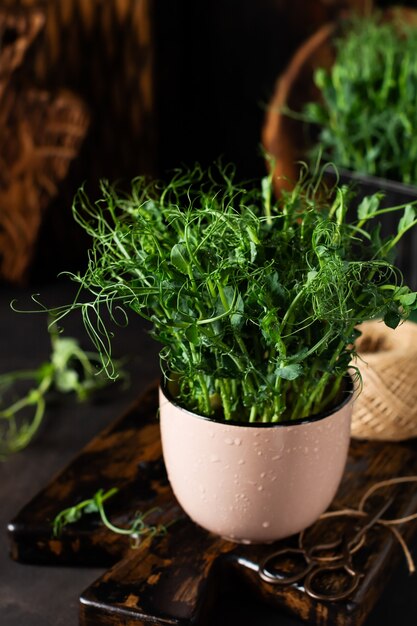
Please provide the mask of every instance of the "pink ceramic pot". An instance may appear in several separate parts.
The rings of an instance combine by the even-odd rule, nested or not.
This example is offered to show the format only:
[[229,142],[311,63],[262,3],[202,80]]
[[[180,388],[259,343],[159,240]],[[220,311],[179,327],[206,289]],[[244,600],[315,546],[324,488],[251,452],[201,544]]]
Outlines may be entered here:
[[335,494],[342,476],[348,452],[352,406],[352,395],[347,393],[343,402],[332,411],[312,418],[278,424],[233,424],[215,421],[194,414],[176,405],[166,390],[160,390],[160,417],[163,452],[169,479],[174,493],[180,504],[193,521],[212,532],[237,542],[271,542],[293,534],[309,526],[327,509]]

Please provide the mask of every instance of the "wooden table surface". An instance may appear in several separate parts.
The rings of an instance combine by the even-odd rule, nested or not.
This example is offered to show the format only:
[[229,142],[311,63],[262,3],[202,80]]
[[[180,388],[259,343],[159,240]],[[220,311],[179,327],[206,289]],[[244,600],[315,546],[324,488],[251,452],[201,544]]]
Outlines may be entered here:
[[[69,397],[49,407],[44,425],[37,438],[28,449],[0,464],[0,521],[2,530],[0,536],[0,626],[75,626],[78,622],[78,595],[101,574],[103,570],[56,567],[52,568],[22,565],[14,562],[9,558],[6,525],[22,506],[48,482],[52,475],[62,468],[90,438],[119,415],[158,375],[157,347],[147,335],[141,322],[133,316],[129,326],[118,331],[114,343],[115,356],[129,355],[128,369],[131,373],[131,387],[122,393],[115,388],[106,403],[80,405]],[[17,297],[20,309],[32,309],[30,294],[40,292],[45,303],[53,305],[69,301],[70,293],[67,282],[62,281],[56,284],[27,289],[5,288],[0,289],[0,372],[36,366],[49,356],[49,342],[44,315],[18,314],[10,310],[9,302]],[[410,577],[404,564],[397,571],[393,571],[392,579],[381,600],[366,623],[366,626],[409,626],[417,623],[417,574]],[[261,604],[237,588],[233,594],[219,599],[212,626],[301,626],[301,623]],[[66,334],[79,337],[86,346],[85,334],[79,319],[76,317],[65,323]],[[417,546],[413,546],[413,555],[417,563]]]

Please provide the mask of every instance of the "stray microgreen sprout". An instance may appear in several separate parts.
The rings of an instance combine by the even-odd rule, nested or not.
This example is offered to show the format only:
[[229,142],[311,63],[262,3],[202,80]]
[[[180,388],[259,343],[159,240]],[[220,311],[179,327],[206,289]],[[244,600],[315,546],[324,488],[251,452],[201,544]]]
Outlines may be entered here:
[[[0,375],[0,400],[4,404],[11,394],[18,395],[8,406],[0,409],[0,459],[3,460],[11,454],[22,450],[28,446],[38,431],[44,419],[47,403],[48,395],[53,389],[63,394],[74,393],[79,401],[85,401],[97,390],[109,384],[109,380],[98,367],[100,360],[99,353],[83,351],[76,339],[62,336],[56,324],[49,324],[49,330],[52,348],[50,359],[34,370],[18,371]],[[22,383],[25,387],[25,391],[20,391]],[[126,374],[120,369],[122,379]],[[29,418],[27,411],[31,412]]]
[[132,547],[137,549],[143,536],[151,536],[164,535],[167,531],[166,526],[160,525],[148,525],[145,520],[152,514],[159,510],[154,508],[144,513],[136,513],[133,519],[127,527],[121,527],[117,526],[110,521],[104,507],[104,503],[118,493],[118,488],[112,488],[107,491],[100,489],[91,497],[61,511],[54,519],[52,525],[53,536],[56,538],[60,537],[64,528],[69,525],[74,523],[81,519],[85,514],[98,513],[104,526],[114,533],[121,535],[130,537]]

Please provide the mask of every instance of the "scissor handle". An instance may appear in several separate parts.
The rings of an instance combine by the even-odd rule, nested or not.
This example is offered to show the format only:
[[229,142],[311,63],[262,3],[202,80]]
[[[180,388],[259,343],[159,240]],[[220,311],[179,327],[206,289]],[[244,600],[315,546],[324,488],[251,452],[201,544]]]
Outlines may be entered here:
[[[282,585],[284,586],[293,584],[302,580],[309,574],[316,564],[308,558],[304,550],[299,548],[284,548],[269,555],[259,564],[258,574],[262,580],[271,584]],[[287,557],[301,557],[305,564],[305,566],[295,574],[289,575],[274,568],[273,562],[284,556]]]
[[[307,575],[304,582],[304,588],[306,593],[311,597],[318,600],[329,601],[340,601],[350,596],[356,589],[360,583],[361,575],[357,572],[348,564],[345,562],[343,563],[331,563],[327,565],[323,565],[315,566]],[[315,589],[315,579],[320,575],[326,572],[334,572],[338,571],[342,572],[350,578],[350,582],[342,592],[332,593],[321,592]]]

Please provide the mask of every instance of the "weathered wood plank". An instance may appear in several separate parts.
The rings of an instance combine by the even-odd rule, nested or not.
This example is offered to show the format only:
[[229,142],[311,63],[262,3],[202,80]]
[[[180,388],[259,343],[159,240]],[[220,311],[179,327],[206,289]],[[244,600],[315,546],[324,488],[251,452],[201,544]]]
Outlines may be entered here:
[[[294,545],[294,537],[271,546],[246,546],[233,544],[201,530],[181,512],[170,489],[163,467],[157,419],[157,393],[153,387],[125,415],[91,442],[74,461],[22,510],[9,527],[13,556],[19,561],[92,565],[114,563],[113,567],[83,593],[80,599],[80,619],[82,625],[202,624],[211,619],[217,593],[232,580],[274,606],[286,610],[311,624],[346,626],[360,626],[380,596],[388,579],[402,557],[400,547],[388,530],[380,528],[369,534],[366,544],[354,557],[354,565],[362,574],[361,584],[348,600],[327,603],[315,600],[306,595],[301,584],[283,588],[262,582],[257,572],[260,561],[278,547]],[[50,523],[57,512],[102,488],[117,486],[121,492],[107,505],[112,520],[122,523],[137,510],[159,506],[161,511],[153,520],[160,523],[176,518],[165,537],[144,541],[138,550],[131,549],[128,543],[99,526],[96,516],[92,515],[66,529],[59,540],[51,539]],[[345,476],[331,508],[357,507],[359,500],[371,485],[391,477],[417,474],[416,446],[352,441]],[[387,489],[372,498],[369,506],[379,506],[382,497],[393,495],[395,500],[388,513],[388,518],[407,515],[417,510],[417,488],[408,484]],[[334,520],[330,526],[316,525],[316,532],[325,537],[340,536],[346,528],[346,521]],[[407,542],[412,542],[417,530],[416,523],[398,527]],[[338,583],[330,578],[327,584],[333,587]]]

